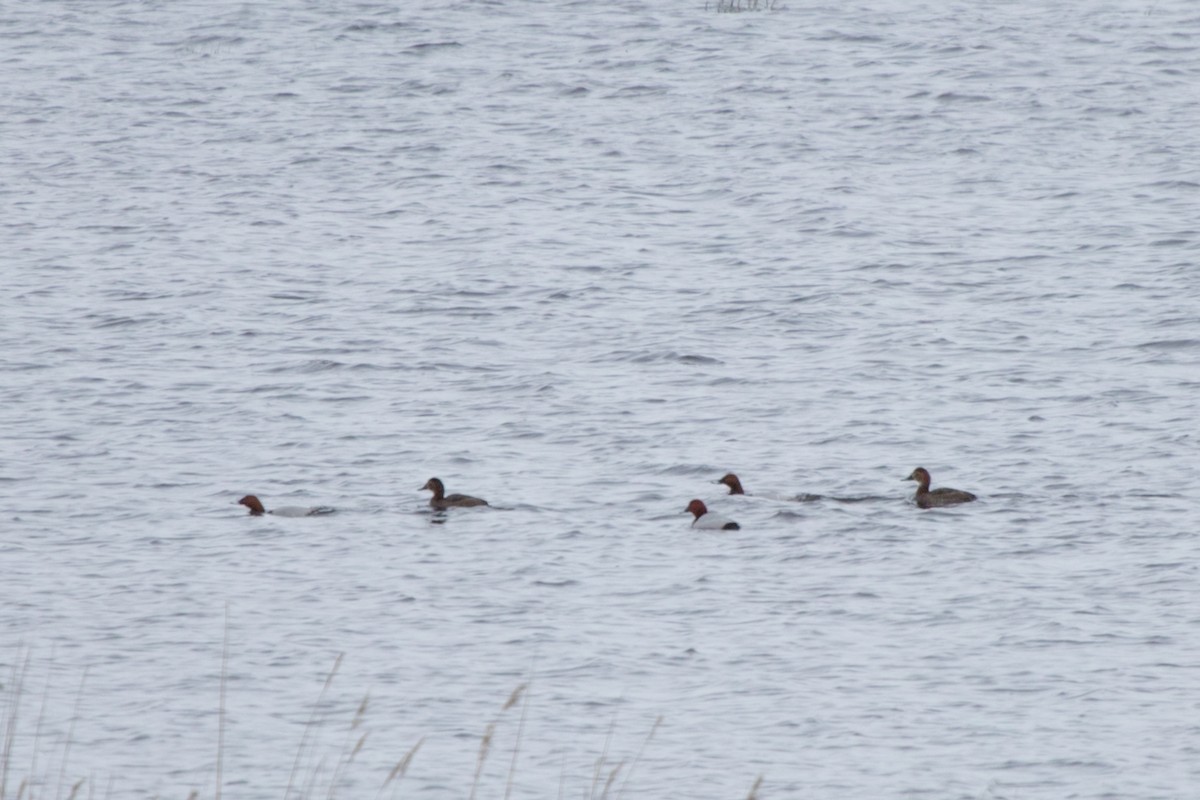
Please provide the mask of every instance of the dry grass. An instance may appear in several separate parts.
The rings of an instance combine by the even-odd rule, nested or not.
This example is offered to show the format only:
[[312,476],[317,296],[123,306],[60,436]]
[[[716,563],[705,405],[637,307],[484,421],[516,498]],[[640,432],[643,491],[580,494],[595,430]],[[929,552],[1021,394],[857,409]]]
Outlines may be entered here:
[[[75,800],[88,781],[82,777],[66,787],[68,770],[76,723],[87,680],[86,668],[81,678],[66,734],[61,743],[56,782],[51,778],[52,766],[43,773],[38,770],[39,755],[42,750],[42,731],[48,700],[51,691],[49,676],[44,690],[38,718],[36,722],[28,776],[21,779],[14,797],[18,800],[32,800],[38,789],[56,783],[53,797]],[[0,800],[7,800],[8,781],[14,767],[13,749],[17,740],[27,677],[31,662],[31,652],[20,647],[8,682],[2,685],[3,711],[0,715],[4,731],[3,745],[0,749]]]
[[393,768],[381,786],[377,794],[377,798],[382,795],[383,790],[395,779],[404,777],[412,760],[425,740],[423,736],[401,759]]
[[[56,743],[43,742],[42,726],[51,689],[48,677],[26,769],[13,761],[17,742],[23,720],[22,707],[30,665],[30,653],[23,651],[12,667],[8,681],[0,686],[0,800],[76,800],[115,796],[113,782],[97,787],[94,778],[71,775],[70,760],[76,723],[86,684],[87,670],[81,679],[67,731]],[[331,704],[325,702],[344,659],[339,654],[330,669],[303,728],[283,796],[284,800],[333,800],[345,791],[348,796],[362,796],[362,788],[350,792],[352,766],[371,740],[368,722],[372,705],[369,693],[361,699],[348,722],[335,725],[342,741],[335,753],[320,744],[323,730],[333,726]],[[516,686],[481,732],[468,799],[480,796],[497,797],[499,786],[485,789],[485,767],[507,732],[512,743],[503,779],[505,800],[513,796],[527,720],[531,709],[532,680]],[[617,728],[617,716],[614,712],[587,785],[572,795],[594,800],[621,800],[628,792],[637,796],[633,781],[635,770],[663,723],[661,715],[654,721],[632,758],[609,760]],[[219,800],[223,794],[226,735],[225,694],[228,642],[222,653],[222,673],[218,690],[218,715],[212,796]],[[422,736],[394,764],[379,785],[374,797],[397,797],[426,739]],[[762,776],[754,782],[746,800],[759,800]],[[8,793],[8,782],[21,773],[28,775],[19,782],[14,795]],[[185,789],[187,800],[198,800],[209,793]],[[565,754],[559,796],[564,798],[566,779]],[[39,766],[40,754],[49,749],[53,755]],[[519,719],[513,720],[516,707],[520,707]]]

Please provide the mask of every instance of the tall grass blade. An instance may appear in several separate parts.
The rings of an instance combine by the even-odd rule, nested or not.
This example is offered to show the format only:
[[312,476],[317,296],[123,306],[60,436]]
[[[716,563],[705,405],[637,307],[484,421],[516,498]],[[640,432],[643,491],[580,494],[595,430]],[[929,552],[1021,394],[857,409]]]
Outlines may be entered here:
[[324,699],[344,657],[344,653],[339,653],[325,681],[309,719],[305,726],[285,791],[284,800],[288,799],[294,787],[295,777],[305,752],[309,735],[316,724],[317,716],[323,704]]
[[481,741],[474,778],[469,796],[469,800],[474,800],[480,780],[481,776],[495,730],[495,723],[490,723],[485,730],[484,736]]
[[624,765],[624,761],[621,761],[612,769],[602,791],[601,800],[605,800],[608,796],[610,790],[617,777]]
[[619,709],[614,709],[613,714],[608,731],[606,735],[603,749],[601,754],[595,765],[592,782],[588,795],[589,800],[595,797],[596,788],[599,783],[600,775],[604,767],[607,762],[607,758],[617,721]]
[[220,675],[216,764],[215,789],[215,800],[221,800],[223,781],[223,763],[226,711],[226,685],[228,669],[229,645],[229,604],[228,599],[225,604],[223,642],[222,658]]
[[6,794],[7,780],[15,738],[15,734],[19,717],[19,707],[23,684],[30,661],[30,652],[26,650],[22,659],[19,654],[12,667],[5,713],[5,733],[2,752],[0,752],[0,800],[4,800]]
[[618,800],[623,796],[625,789],[628,785],[637,764],[641,758],[645,750],[663,721],[663,717],[659,714],[631,763],[619,790],[616,796]]
[[35,728],[29,775],[27,780],[30,800],[32,800],[38,780],[38,757],[50,694],[52,678],[52,666],[55,662],[56,649],[52,651],[50,664],[47,668],[46,682],[44,688],[37,721]]
[[56,797],[61,797],[63,784],[65,780],[76,722],[89,668],[85,667],[80,683],[69,727],[60,769],[58,784],[55,794]]
[[391,781],[397,778],[403,778],[413,758],[420,748],[424,741],[423,736],[405,755],[395,766],[391,771],[377,794],[377,799]]
[[504,800],[509,800],[515,779],[515,772],[525,724],[530,704],[529,698],[532,690],[525,692],[532,682],[528,682],[517,687],[509,701],[504,707],[502,712],[512,707],[515,702],[519,702],[521,694],[525,693],[524,701],[511,761],[505,789]]
[[327,799],[332,800],[346,769],[364,745],[368,735],[365,731],[359,738],[352,749],[350,743],[356,730],[362,726],[369,703],[370,696],[368,692],[360,703],[347,731],[347,737],[343,745],[342,754],[335,769],[328,788]]

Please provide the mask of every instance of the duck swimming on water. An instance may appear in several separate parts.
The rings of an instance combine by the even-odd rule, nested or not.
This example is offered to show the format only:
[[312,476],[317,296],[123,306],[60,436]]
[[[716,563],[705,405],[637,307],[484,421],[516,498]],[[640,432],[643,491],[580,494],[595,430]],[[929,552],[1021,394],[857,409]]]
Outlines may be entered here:
[[488,506],[487,500],[462,494],[454,494],[446,495],[443,482],[435,477],[429,479],[421,489],[431,491],[433,495],[428,504],[433,508],[439,510],[454,507]]
[[715,530],[740,530],[740,525],[736,522],[720,515],[708,512],[704,503],[698,499],[693,499],[683,513],[691,513],[695,516],[691,527],[702,529]]
[[744,495],[745,493],[737,475],[732,473],[728,473],[716,482],[729,487],[729,495]]
[[931,475],[924,467],[917,467],[905,480],[918,481],[918,487],[913,499],[917,506],[924,509],[949,506],[976,500],[976,495],[965,491],[941,487],[935,490],[930,490]]
[[268,511],[256,495],[246,495],[236,503],[245,506],[249,509],[249,514],[253,516],[260,516],[267,514],[284,517],[298,517],[315,516],[333,513],[335,509],[325,506],[309,507],[286,506],[273,509]]

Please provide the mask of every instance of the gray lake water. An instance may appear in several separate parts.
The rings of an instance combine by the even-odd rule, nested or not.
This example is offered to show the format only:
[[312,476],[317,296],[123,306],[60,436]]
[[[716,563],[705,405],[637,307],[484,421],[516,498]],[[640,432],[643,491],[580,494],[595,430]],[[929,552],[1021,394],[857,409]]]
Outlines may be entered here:
[[[712,2],[177,3],[17,2],[0,8],[0,676],[16,736],[6,782],[35,796],[140,797],[216,796],[218,752],[224,797],[467,797],[476,778],[481,736],[495,724],[478,797],[740,798],[815,798],[1193,799],[1200,796],[1200,440],[1200,9],[1190,0],[1049,5],[1040,2],[811,4],[790,0],[765,13],[720,13]],[[902,479],[917,466],[981,498],[971,505],[921,512]],[[433,516],[419,487],[432,475],[494,505]],[[250,518],[234,501],[251,492],[270,505],[329,504],[339,513],[315,519]],[[693,531],[683,509],[693,497],[741,523],[741,531]],[[728,498],[713,480],[734,470],[753,496]],[[405,775],[385,785],[389,771],[420,741]]]

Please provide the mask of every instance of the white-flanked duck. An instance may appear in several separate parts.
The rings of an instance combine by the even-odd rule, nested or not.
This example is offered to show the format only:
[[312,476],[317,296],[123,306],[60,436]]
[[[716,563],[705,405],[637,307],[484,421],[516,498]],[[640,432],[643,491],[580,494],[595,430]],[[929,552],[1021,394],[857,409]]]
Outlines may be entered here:
[[703,502],[698,499],[693,499],[685,510],[685,513],[691,513],[695,516],[692,524],[693,528],[712,530],[739,530],[740,526],[737,522],[717,514],[709,512]]
[[294,506],[288,506],[267,510],[256,495],[246,495],[236,503],[245,506],[249,509],[249,514],[253,516],[260,516],[266,514],[284,517],[301,517],[316,516],[332,513],[336,510],[327,506],[308,507]]

